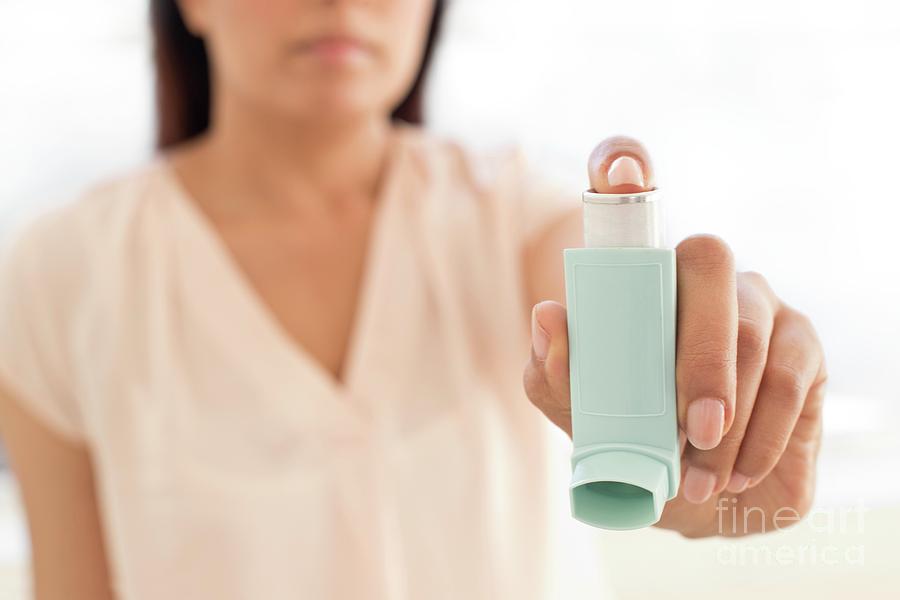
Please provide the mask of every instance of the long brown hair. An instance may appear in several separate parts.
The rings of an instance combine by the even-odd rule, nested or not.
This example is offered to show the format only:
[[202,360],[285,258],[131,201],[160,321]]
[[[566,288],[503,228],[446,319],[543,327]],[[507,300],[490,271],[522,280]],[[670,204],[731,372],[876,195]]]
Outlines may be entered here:
[[[204,42],[187,29],[175,0],[151,0],[151,20],[153,35],[156,79],[157,121],[157,147],[163,149],[184,141],[205,131],[209,125],[210,111],[210,66]],[[436,0],[422,61],[414,82],[406,96],[390,115],[392,119],[418,124],[423,123],[423,104],[424,86],[444,10],[445,0]]]

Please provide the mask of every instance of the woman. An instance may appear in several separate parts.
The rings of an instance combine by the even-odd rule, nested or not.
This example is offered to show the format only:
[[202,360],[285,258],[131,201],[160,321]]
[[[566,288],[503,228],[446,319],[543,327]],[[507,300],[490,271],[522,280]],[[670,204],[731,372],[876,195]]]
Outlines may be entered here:
[[[424,73],[442,7],[426,0],[318,3],[266,0],[153,1],[160,94],[161,150],[158,158],[41,217],[22,232],[3,263],[0,291],[0,425],[21,485],[31,536],[37,598],[409,598],[556,597],[549,580],[545,423],[524,396],[556,425],[568,431],[567,347],[560,250],[580,243],[580,205],[542,185],[515,153],[474,154],[417,126]],[[696,235],[679,244],[679,324],[677,378],[680,424],[686,435],[681,494],[667,505],[660,525],[690,537],[748,533],[717,517],[717,501],[760,508],[766,518],[750,527],[770,529],[779,508],[804,513],[811,503],[825,376],[821,347],[809,321],[779,300],[757,273],[735,273],[730,251],[718,237]],[[638,191],[655,185],[649,156],[637,141],[616,136],[599,145],[591,163],[597,191]]]

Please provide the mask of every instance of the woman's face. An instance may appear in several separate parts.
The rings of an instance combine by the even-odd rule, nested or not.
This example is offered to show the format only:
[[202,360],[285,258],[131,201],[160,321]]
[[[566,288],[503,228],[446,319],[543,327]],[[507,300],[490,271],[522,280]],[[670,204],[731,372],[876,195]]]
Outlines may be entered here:
[[180,0],[182,13],[190,29],[205,40],[212,67],[214,94],[232,94],[243,104],[299,119],[340,119],[367,113],[387,115],[405,96],[412,84],[421,60],[434,4],[432,0]]

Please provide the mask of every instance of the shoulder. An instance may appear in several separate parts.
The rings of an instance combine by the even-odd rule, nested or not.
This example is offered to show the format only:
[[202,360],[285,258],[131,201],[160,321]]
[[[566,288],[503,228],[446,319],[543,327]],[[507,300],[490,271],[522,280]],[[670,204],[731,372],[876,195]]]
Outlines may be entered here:
[[59,239],[64,241],[86,235],[93,239],[109,227],[138,212],[160,175],[163,163],[157,158],[136,167],[114,174],[94,183],[65,201],[50,208],[33,214],[25,219],[13,235],[13,239],[22,236],[34,239]]
[[96,318],[107,319],[110,314],[95,302],[102,278],[115,279],[112,270],[123,264],[121,244],[115,241],[124,230],[133,231],[134,216],[140,212],[151,168],[144,166],[99,183],[68,201],[27,215],[6,231],[0,251],[0,372],[4,383],[52,429],[71,439],[83,439],[85,433],[84,406],[80,399],[82,368],[78,368],[79,361],[88,360],[85,349],[97,350]]
[[6,230],[0,250],[0,262],[5,285],[30,288],[34,292],[64,292],[65,296],[59,300],[72,300],[72,294],[85,285],[95,266],[94,257],[114,254],[123,237],[123,230],[133,230],[136,221],[140,220],[160,167],[157,159],[95,183],[80,193],[61,203],[48,208],[27,213]]
[[505,189],[510,189],[525,182],[528,159],[521,145],[511,141],[486,142],[478,145],[441,133],[417,126],[400,125],[415,162],[415,167],[423,171],[428,177],[458,188],[465,188],[477,194],[492,194]]
[[421,173],[429,188],[437,192],[432,195],[439,204],[449,205],[445,209],[459,212],[460,198],[468,198],[479,216],[490,219],[488,225],[518,245],[538,235],[561,218],[572,216],[581,205],[580,190],[573,183],[542,169],[539,163],[520,143],[513,141],[490,142],[478,145],[462,142],[454,138],[417,127],[407,127],[405,134],[414,158],[414,169]]

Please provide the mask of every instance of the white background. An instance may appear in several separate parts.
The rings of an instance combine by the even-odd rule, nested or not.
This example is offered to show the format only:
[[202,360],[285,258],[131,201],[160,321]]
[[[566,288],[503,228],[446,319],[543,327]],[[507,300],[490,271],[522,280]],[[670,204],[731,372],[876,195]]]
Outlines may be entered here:
[[[428,117],[433,127],[477,145],[513,141],[523,144],[546,175],[578,192],[586,186],[585,161],[595,142],[616,132],[640,138],[650,149],[667,202],[670,239],[674,242],[693,232],[715,232],[731,244],[741,267],[763,272],[783,299],[811,315],[825,344],[831,378],[818,503],[835,507],[863,497],[872,506],[896,506],[900,499],[900,480],[895,476],[900,455],[900,392],[896,382],[900,371],[900,192],[895,181],[900,157],[900,21],[894,0],[817,1],[760,0],[750,3],[692,0],[598,1],[458,0],[452,2],[429,88]],[[0,232],[41,207],[72,198],[83,185],[148,158],[153,143],[152,82],[144,0],[0,0]],[[22,562],[24,531],[17,515],[0,516],[0,566]]]

